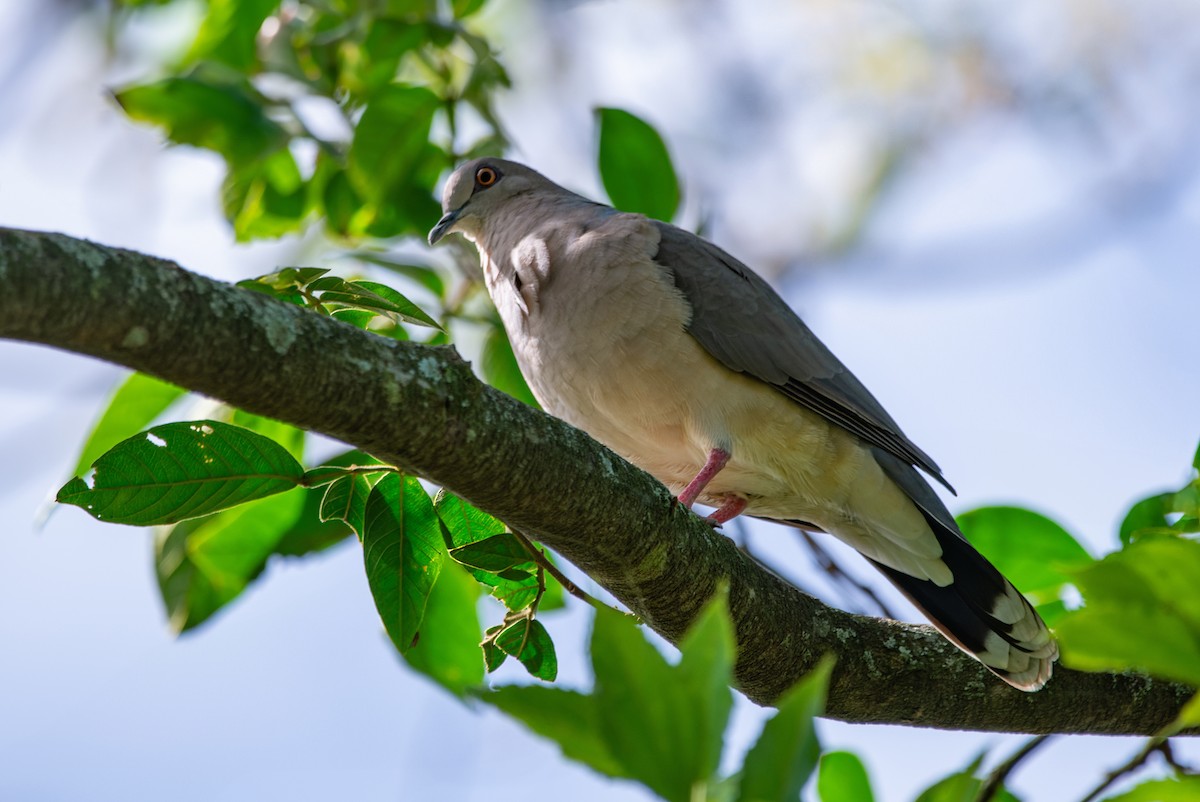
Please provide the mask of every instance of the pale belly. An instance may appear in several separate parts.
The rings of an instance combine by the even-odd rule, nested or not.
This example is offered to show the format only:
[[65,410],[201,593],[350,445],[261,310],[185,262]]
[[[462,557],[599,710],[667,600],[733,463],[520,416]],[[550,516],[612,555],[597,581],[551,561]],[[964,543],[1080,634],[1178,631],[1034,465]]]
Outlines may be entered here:
[[570,298],[543,297],[536,314],[522,315],[511,308],[505,324],[519,327],[513,337],[516,356],[535,396],[546,410],[583,430],[678,493],[698,473],[714,447],[729,451],[732,459],[710,484],[700,501],[717,506],[732,494],[746,499],[750,515],[830,521],[836,517],[861,449],[849,436],[757,380],[728,370],[713,359],[685,330],[687,308],[671,287],[655,276],[630,271],[619,281],[605,281],[609,296],[598,304],[595,292],[574,292]]

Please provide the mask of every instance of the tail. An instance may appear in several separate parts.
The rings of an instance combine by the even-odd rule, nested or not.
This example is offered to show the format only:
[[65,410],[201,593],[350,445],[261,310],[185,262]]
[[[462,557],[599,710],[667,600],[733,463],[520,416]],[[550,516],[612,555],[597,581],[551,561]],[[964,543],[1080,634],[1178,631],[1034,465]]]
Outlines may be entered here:
[[911,466],[876,450],[876,457],[884,471],[905,490],[917,505],[942,547],[942,560],[953,574],[953,582],[943,587],[929,580],[915,578],[890,567],[871,561],[949,640],[976,658],[1004,681],[1021,690],[1037,691],[1050,677],[1059,650],[1042,619],[1015,587],[962,536],[952,517],[930,487]]

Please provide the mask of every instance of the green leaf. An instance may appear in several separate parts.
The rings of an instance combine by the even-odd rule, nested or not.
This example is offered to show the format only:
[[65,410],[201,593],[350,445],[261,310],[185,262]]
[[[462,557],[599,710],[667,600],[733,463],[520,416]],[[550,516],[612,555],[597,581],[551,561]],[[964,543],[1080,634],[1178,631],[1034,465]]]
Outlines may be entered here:
[[550,682],[556,679],[558,667],[556,653],[552,640],[542,624],[534,618],[521,618],[503,630],[495,639],[495,645],[506,654],[517,658],[532,676]]
[[[717,675],[729,663],[717,646],[707,650],[708,655],[697,654],[697,665],[683,671],[670,665],[641,634],[628,617],[603,609],[596,612],[591,648],[600,731],[610,753],[628,776],[635,778],[669,802],[685,802],[692,798],[693,787],[706,785],[714,773],[713,754],[718,751],[722,733],[712,726],[730,703],[728,687],[722,699],[703,692],[702,685],[710,689],[716,686]],[[713,674],[700,683],[703,666],[711,667]],[[727,686],[731,676],[726,672],[722,680]],[[710,644],[707,637],[699,643]]]
[[463,565],[494,573],[499,573],[507,569],[531,563],[531,556],[522,543],[511,533],[504,532],[479,541],[449,550],[450,556]]
[[874,798],[866,768],[859,757],[851,752],[836,751],[823,754],[820,759],[817,786],[820,802],[873,802]]
[[436,321],[410,300],[394,289],[386,285],[375,282],[361,280],[353,283],[358,286],[372,292],[377,296],[384,299],[387,305],[387,309],[379,310],[398,320],[441,330],[441,326]]
[[677,686],[690,699],[694,720],[689,722],[691,737],[698,747],[705,750],[699,770],[706,780],[715,776],[720,761],[725,731],[733,701],[730,686],[736,652],[736,645],[732,622],[728,612],[728,588],[722,588],[707,603],[680,643],[681,658],[675,669]]
[[1190,728],[1194,728],[1200,726],[1200,693],[1197,693],[1184,705],[1176,719],[1173,726],[1180,730]]
[[788,802],[799,799],[801,790],[816,767],[821,752],[813,722],[814,717],[823,712],[833,661],[827,658],[785,693],[780,702],[777,713],[765,724],[758,740],[745,757],[738,798],[742,802]]
[[[983,755],[979,754],[964,770],[952,774],[936,782],[917,797],[916,802],[975,802],[978,792],[982,785],[982,781],[975,776],[982,762]],[[997,796],[992,799],[1001,800],[1005,797]]]
[[308,188],[290,151],[284,146],[259,160],[229,170],[223,185],[222,200],[226,218],[232,223],[236,239],[242,242],[263,238],[276,238],[301,229],[309,209]]
[[1024,593],[1041,603],[1057,599],[1064,586],[1072,581],[1071,570],[1092,562],[1092,558],[1079,542],[1062,527],[1048,518],[1026,509],[996,506],[980,508],[959,516],[957,520],[966,538]]
[[324,521],[341,520],[362,539],[364,527],[367,500],[373,488],[372,480],[367,476],[358,474],[344,476],[331,483],[325,488],[320,505],[320,518]]
[[364,199],[354,186],[347,173],[343,169],[329,167],[325,169],[324,180],[317,185],[320,189],[320,205],[324,212],[327,227],[334,233],[343,236],[357,235],[362,233],[364,210]]
[[597,700],[593,696],[559,688],[534,685],[530,686],[507,686],[479,695],[479,699],[523,723],[533,732],[555,742],[560,748],[564,756],[581,763],[606,776],[624,778],[631,776],[609,751],[609,747],[600,730]]
[[1194,802],[1200,798],[1200,776],[1192,775],[1181,775],[1174,778],[1152,780],[1144,782],[1121,794],[1105,798],[1104,802]]
[[163,127],[172,142],[205,148],[221,154],[233,168],[245,166],[284,146],[289,138],[283,128],[268,117],[262,99],[243,77],[218,74],[210,70],[197,70],[186,76],[169,77],[160,81],[121,90],[115,96],[127,115],[136,120],[153,123]]
[[1076,582],[1085,598],[1084,608],[1066,614],[1057,624],[1065,664],[1084,670],[1138,670],[1200,686],[1200,598],[1195,589],[1200,586],[1200,543],[1172,535],[1142,537],[1122,551],[1114,553],[1076,573]]
[[312,292],[319,292],[321,303],[336,304],[387,316],[399,321],[404,321],[440,329],[437,323],[405,297],[385,285],[363,281],[347,281],[337,276],[324,276],[310,283],[307,288]]
[[188,551],[188,536],[208,519],[194,519],[170,526],[157,527],[155,531],[154,554],[155,573],[170,628],[178,634],[193,628],[204,622],[238,594],[229,586],[219,590],[209,578],[191,561]]
[[240,595],[245,588],[261,574],[269,557],[289,530],[297,521],[304,507],[304,494],[298,491],[256,501],[204,518],[188,520],[170,527],[160,527],[156,535],[155,569],[170,625],[177,633],[187,631],[207,621],[211,616]]
[[[359,450],[350,450],[330,459],[305,473],[305,483],[311,486],[326,482],[324,489],[314,489],[313,493],[319,499],[318,518],[322,521],[343,523],[361,539],[364,525],[366,501],[374,485],[385,472],[395,471],[372,456]],[[363,474],[358,470],[380,465],[380,473]]]
[[481,367],[484,378],[492,386],[535,408],[541,408],[529,388],[520,370],[503,327],[497,324],[487,334],[481,354]]
[[669,222],[674,217],[680,202],[679,183],[664,141],[655,129],[645,121],[624,110],[613,108],[598,108],[596,112],[599,130],[599,169],[606,192],[615,207],[627,212],[640,213],[652,218]]
[[454,16],[458,19],[464,19],[475,13],[485,5],[486,0],[453,0],[452,5]]
[[219,587],[229,586],[240,591],[250,579],[259,574],[285,532],[298,518],[303,508],[305,493],[297,491],[262,500],[252,505],[244,505],[226,512],[194,530],[189,536],[188,549],[190,559]]
[[496,646],[494,639],[503,627],[499,626],[495,626],[490,628],[486,631],[484,640],[482,644],[486,670],[489,674],[495,671],[506,661],[508,655]]
[[82,507],[99,520],[136,525],[165,524],[198,517],[290,489],[300,483],[304,470],[282,445],[246,429],[212,420],[163,424],[122,442],[96,460],[92,485],[77,477],[68,482],[58,493],[57,501]]
[[321,517],[321,504],[325,489],[308,489],[303,492],[304,504],[299,516],[293,524],[285,530],[274,548],[274,553],[282,556],[299,557],[323,551],[356,533],[344,520],[326,520]]
[[397,649],[404,655],[413,646],[421,624],[428,598],[440,571],[444,555],[437,518],[428,495],[415,477],[387,474],[375,485],[366,503],[363,543],[364,560],[370,589],[385,628]]
[[404,654],[404,658],[411,667],[433,679],[456,696],[464,697],[468,690],[483,684],[484,664],[480,650],[481,629],[476,606],[480,593],[478,584],[464,571],[450,568],[440,572],[428,597],[418,642]]
[[244,73],[249,73],[257,63],[256,39],[263,22],[279,5],[279,0],[209,0],[207,13],[186,60],[190,62],[206,59],[222,62]]
[[186,392],[181,388],[142,373],[132,373],[115,391],[84,445],[73,473],[79,475],[85,473],[99,456],[120,442],[140,432]]
[[402,57],[420,46],[427,39],[428,27],[420,23],[385,17],[376,17],[372,22],[362,43],[360,63],[350,63],[355,68],[351,79],[359,84],[355,89],[368,98],[381,88],[390,85],[397,75]]
[[1171,522],[1167,519],[1175,493],[1162,493],[1150,496],[1139,501],[1132,506],[1121,523],[1119,531],[1119,539],[1123,546],[1128,546],[1142,533],[1162,533],[1171,531]]
[[[438,494],[435,505],[442,524],[443,538],[447,548],[453,550],[484,541],[507,531],[503,523],[459,498],[443,490]],[[538,594],[538,584],[532,570],[521,575],[514,572],[505,572],[506,577],[476,568],[469,568],[470,572],[479,583],[489,586],[492,595],[503,603],[511,611],[523,610],[531,604]],[[548,582],[548,587],[555,587]]]
[[[391,85],[373,95],[355,129],[354,137],[348,153],[348,173],[355,187],[364,198],[377,204],[387,199],[395,199],[397,192],[413,187],[414,178],[419,175],[430,155],[429,134],[433,116],[442,103],[436,94],[422,87]],[[429,195],[430,186],[423,188]]]
[[444,526],[445,541],[447,548],[454,549],[482,541],[506,531],[506,527],[502,522],[482,511],[455,495],[443,490],[437,494],[434,505],[438,515]]

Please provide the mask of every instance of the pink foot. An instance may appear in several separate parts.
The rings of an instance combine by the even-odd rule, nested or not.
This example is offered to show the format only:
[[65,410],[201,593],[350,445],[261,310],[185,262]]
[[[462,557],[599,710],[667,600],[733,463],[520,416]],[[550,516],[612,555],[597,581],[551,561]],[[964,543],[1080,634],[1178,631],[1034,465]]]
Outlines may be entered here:
[[743,512],[747,506],[747,500],[740,496],[726,496],[723,505],[711,515],[705,518],[705,522],[716,528],[727,522]]

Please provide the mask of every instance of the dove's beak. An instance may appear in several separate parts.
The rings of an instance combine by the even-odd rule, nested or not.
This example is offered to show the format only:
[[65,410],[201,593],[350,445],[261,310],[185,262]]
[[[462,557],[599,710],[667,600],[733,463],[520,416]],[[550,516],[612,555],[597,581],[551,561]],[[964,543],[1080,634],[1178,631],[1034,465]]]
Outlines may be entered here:
[[428,236],[428,241],[430,245],[434,245],[445,236],[457,221],[462,211],[461,208],[446,213],[439,221],[430,232]]

